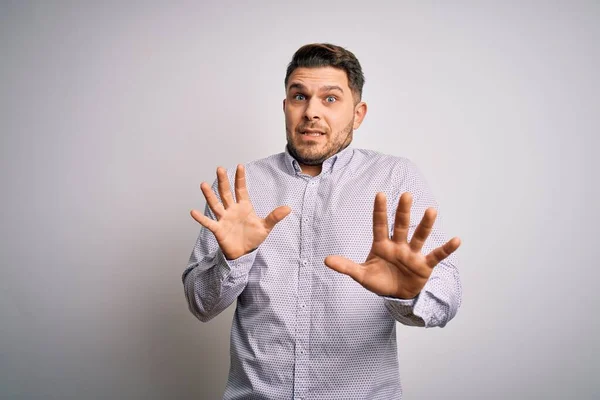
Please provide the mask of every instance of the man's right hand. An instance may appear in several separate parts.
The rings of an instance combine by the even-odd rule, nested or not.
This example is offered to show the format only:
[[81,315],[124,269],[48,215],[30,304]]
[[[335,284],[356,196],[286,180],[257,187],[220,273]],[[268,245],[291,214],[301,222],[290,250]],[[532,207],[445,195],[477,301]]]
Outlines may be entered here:
[[213,220],[197,210],[191,210],[190,214],[194,219],[213,233],[226,259],[233,260],[251,252],[255,249],[264,241],[276,224],[286,217],[292,210],[287,206],[281,206],[275,209],[264,219],[257,216],[250,201],[246,186],[244,165],[239,164],[236,169],[235,180],[235,191],[236,201],[233,198],[225,169],[221,167],[217,167],[218,190],[222,201],[221,205],[209,184],[202,182],[200,186],[208,205],[218,220]]

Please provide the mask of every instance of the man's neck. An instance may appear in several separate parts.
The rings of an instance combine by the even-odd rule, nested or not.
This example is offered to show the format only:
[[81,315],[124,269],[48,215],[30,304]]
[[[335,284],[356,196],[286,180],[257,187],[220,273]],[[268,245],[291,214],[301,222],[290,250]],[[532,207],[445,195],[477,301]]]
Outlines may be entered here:
[[318,175],[321,173],[322,169],[322,164],[316,165],[307,165],[299,163],[302,172],[313,177]]

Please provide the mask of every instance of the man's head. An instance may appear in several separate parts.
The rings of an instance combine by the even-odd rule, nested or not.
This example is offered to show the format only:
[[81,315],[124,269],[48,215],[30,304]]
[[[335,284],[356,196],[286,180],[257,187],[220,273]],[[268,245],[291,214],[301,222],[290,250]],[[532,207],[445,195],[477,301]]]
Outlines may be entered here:
[[283,102],[283,109],[285,114],[286,132],[289,152],[304,166],[320,166],[323,161],[347,147],[352,140],[353,130],[358,129],[367,111],[367,105],[361,101],[364,78],[360,64],[353,53],[341,47],[330,44],[308,44],[297,50],[288,66],[285,79],[286,97]]

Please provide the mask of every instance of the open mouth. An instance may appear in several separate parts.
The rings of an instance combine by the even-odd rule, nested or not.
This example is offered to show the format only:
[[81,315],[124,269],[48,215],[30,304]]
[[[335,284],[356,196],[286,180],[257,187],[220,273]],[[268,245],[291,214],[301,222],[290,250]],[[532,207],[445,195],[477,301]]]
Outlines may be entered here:
[[308,130],[306,131],[301,131],[300,133],[305,136],[318,137],[324,135],[324,133],[319,131],[312,131]]

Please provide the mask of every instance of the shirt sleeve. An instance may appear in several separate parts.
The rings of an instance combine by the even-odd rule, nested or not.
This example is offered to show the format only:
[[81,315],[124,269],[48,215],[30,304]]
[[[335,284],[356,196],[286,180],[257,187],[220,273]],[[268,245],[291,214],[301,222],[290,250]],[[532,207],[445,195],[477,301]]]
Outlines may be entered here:
[[[455,252],[433,268],[432,273],[421,292],[413,299],[406,300],[383,296],[386,307],[394,319],[405,325],[427,327],[444,326],[455,316],[462,301],[462,289],[458,269],[458,260]],[[413,205],[411,209],[411,219],[408,235],[409,241],[428,207],[433,207],[439,212],[432,230],[422,249],[423,254],[427,254],[436,248],[444,244],[448,239],[443,231],[442,224],[442,217],[437,203],[424,179],[414,164],[407,160],[407,166],[401,180],[396,201],[396,206],[401,194],[408,191],[413,195]],[[396,207],[393,207],[390,217],[392,222],[390,232],[392,234]]]
[[[182,276],[185,294],[190,310],[200,321],[205,322],[215,317],[233,303],[246,286],[248,281],[248,274],[254,262],[258,249],[251,252],[234,260],[227,260],[219,246],[212,232],[201,225],[200,232],[186,268]],[[204,214],[214,220],[217,218],[207,204]],[[219,199],[215,181],[212,188]]]

